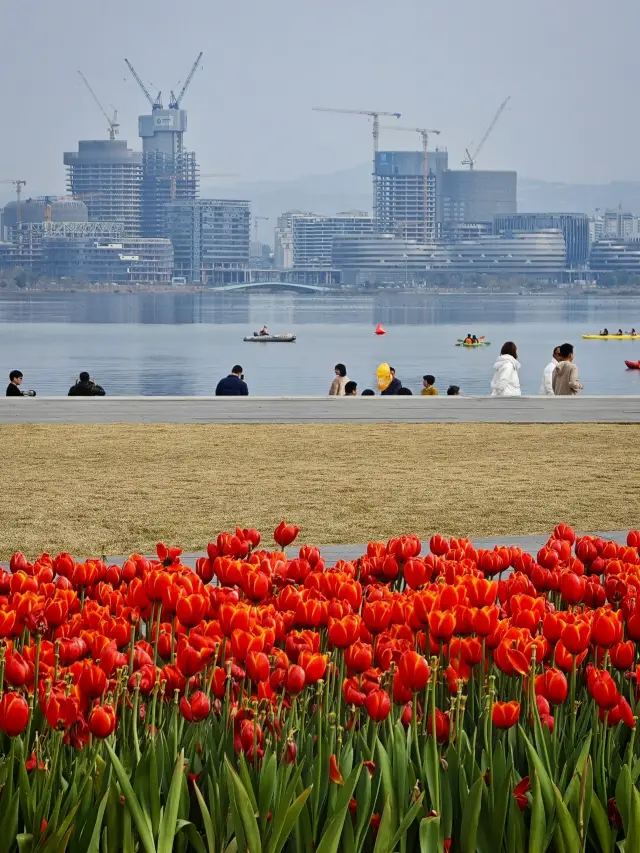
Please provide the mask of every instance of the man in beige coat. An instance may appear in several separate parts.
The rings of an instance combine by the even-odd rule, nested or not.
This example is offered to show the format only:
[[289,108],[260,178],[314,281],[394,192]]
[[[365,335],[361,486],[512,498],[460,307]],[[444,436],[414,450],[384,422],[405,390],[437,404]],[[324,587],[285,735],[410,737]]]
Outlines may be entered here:
[[345,396],[345,387],[348,381],[349,381],[346,368],[343,363],[336,364],[334,369],[335,373],[335,377],[331,385],[329,392],[330,396]]
[[566,343],[559,347],[560,356],[560,360],[553,373],[552,382],[554,396],[573,396],[578,395],[579,391],[584,387],[578,380],[578,369],[574,362],[574,350],[573,345]]

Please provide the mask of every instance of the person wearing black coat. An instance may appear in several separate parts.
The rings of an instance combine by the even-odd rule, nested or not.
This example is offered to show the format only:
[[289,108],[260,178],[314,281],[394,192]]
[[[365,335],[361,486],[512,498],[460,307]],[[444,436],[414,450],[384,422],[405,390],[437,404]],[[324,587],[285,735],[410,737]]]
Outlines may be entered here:
[[248,396],[248,388],[247,384],[244,380],[243,369],[240,365],[235,365],[232,369],[232,373],[225,377],[218,382],[215,393],[216,396]]
[[90,374],[85,371],[80,373],[79,378],[69,391],[67,396],[86,396],[90,397],[95,396],[105,396],[106,393],[103,387],[90,378]]
[[381,391],[381,395],[397,395],[402,387],[401,381],[396,377],[395,370],[392,366],[390,370],[392,377],[391,381],[387,388]]

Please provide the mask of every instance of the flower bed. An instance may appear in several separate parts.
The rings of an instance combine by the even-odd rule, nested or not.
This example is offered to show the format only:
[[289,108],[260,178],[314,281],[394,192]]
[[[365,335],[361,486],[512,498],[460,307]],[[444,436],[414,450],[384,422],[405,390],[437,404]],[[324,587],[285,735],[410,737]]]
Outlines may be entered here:
[[[477,552],[469,541],[433,536],[427,556],[415,535],[369,544],[362,558],[326,567],[318,548],[303,545],[296,559],[262,549],[256,529],[220,534],[193,571],[180,563],[180,549],[157,545],[157,560],[133,555],[118,567],[95,558],[78,564],[69,554],[43,555],[33,562],[15,553],[8,572],[0,571],[0,853],[12,851],[258,853],[360,853],[437,853],[566,852],[640,850],[640,746],[636,740],[637,642],[640,638],[640,532],[630,531],[626,546],[591,537],[579,537],[561,523],[535,558],[514,547]],[[300,531],[282,522],[273,535],[280,549],[291,545]]]

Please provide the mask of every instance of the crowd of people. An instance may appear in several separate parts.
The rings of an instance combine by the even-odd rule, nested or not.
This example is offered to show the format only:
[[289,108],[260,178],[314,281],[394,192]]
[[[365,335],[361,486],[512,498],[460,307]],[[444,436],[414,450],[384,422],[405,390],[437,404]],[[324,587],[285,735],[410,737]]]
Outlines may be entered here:
[[[578,378],[578,369],[574,361],[574,346],[568,342],[554,348],[551,361],[544,368],[540,394],[547,396],[576,396],[583,387]],[[491,396],[521,396],[520,375],[521,364],[518,360],[517,345],[509,340],[503,344],[500,354],[493,367],[494,371],[490,386]],[[217,383],[215,396],[248,396],[249,392],[242,365],[235,364],[229,374]],[[338,362],[334,369],[334,377],[329,390],[329,396],[359,396],[358,387],[357,382],[348,378],[346,365]],[[68,392],[68,396],[105,396],[105,389],[93,379],[87,371],[83,371]],[[412,390],[402,384],[394,368],[389,367],[391,379],[385,388],[379,392],[381,396],[413,396]],[[9,375],[9,383],[6,390],[6,397],[37,396],[34,390],[22,391],[23,373],[19,370],[12,370]],[[438,396],[440,392],[436,386],[436,376],[427,373],[423,378],[420,396]],[[446,396],[461,396],[461,390],[458,385],[452,384],[447,389]],[[371,388],[364,388],[360,396],[375,396],[376,392]]]

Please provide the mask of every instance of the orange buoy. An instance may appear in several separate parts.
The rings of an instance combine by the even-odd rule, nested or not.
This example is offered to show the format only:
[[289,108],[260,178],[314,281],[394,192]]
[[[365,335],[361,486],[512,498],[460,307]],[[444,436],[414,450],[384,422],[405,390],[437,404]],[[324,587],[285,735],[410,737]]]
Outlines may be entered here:
[[379,336],[386,334],[386,331],[382,325],[383,324],[378,324],[375,330],[375,334]]

